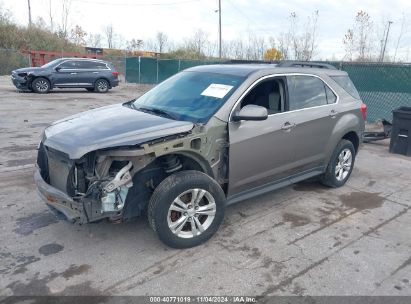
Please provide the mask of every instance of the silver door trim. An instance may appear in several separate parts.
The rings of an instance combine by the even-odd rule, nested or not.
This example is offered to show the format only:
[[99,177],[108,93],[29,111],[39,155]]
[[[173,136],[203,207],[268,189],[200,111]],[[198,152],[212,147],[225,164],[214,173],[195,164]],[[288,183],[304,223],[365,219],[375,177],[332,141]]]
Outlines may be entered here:
[[318,108],[322,107],[331,106],[339,103],[340,98],[336,91],[331,87],[327,81],[326,81],[321,77],[317,75],[304,73],[285,73],[283,74],[272,74],[264,76],[258,79],[249,86],[246,91],[244,91],[232,108],[230,112],[229,118],[228,121],[232,123],[232,117],[233,113],[237,106],[249,92],[250,91],[257,85],[261,82],[269,78],[293,76],[310,76],[318,78],[325,84],[328,86],[331,91],[335,94],[337,98],[335,102],[331,104],[329,104],[300,109],[283,112],[270,114],[267,116],[270,117],[276,115],[281,115],[283,114],[296,112],[304,110]]

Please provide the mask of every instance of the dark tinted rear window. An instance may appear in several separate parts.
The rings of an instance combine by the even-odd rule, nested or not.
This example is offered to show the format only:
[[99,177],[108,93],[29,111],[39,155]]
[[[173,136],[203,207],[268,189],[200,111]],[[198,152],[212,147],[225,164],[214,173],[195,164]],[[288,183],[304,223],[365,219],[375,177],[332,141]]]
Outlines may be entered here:
[[328,103],[326,93],[325,86],[322,80],[318,78],[311,76],[299,76],[288,76],[289,102],[289,110],[295,110],[325,105]]
[[359,94],[357,90],[351,80],[348,76],[331,76],[332,79],[337,83],[348,93],[353,97],[357,99],[361,99]]

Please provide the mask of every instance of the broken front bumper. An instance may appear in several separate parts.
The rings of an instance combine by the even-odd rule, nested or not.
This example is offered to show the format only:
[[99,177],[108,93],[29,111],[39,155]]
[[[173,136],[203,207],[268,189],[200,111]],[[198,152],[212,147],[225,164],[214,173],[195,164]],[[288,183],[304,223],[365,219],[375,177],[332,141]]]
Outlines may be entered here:
[[17,89],[22,90],[30,90],[29,85],[26,77],[22,77],[15,74],[12,74],[11,77],[12,82]]
[[44,181],[40,173],[40,170],[37,168],[34,175],[34,179],[36,184],[39,195],[45,202],[54,214],[60,219],[64,219],[69,221],[73,223],[83,224],[88,222],[87,217],[84,212],[84,208],[81,202],[74,201],[73,199],[63,192],[51,186]]

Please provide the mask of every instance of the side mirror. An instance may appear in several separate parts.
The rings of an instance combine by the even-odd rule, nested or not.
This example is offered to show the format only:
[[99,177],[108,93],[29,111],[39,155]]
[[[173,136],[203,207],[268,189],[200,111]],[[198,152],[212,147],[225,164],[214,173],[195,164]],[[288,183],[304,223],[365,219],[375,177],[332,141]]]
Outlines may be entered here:
[[61,69],[61,67],[56,67],[55,69],[58,73]]
[[255,105],[246,105],[238,112],[233,115],[233,120],[236,121],[244,120],[255,121],[259,121],[266,120],[268,117],[268,113],[266,108],[261,106]]

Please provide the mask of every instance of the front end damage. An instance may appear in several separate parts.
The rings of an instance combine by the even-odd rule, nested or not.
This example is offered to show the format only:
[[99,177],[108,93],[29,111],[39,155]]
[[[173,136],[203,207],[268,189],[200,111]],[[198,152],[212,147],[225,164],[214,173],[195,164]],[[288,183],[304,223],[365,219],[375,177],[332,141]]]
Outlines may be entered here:
[[212,117],[213,122],[207,126],[203,125],[197,125],[189,132],[178,134],[157,139],[134,146],[102,149],[90,152],[79,159],[73,161],[67,154],[55,150],[41,143],[39,148],[37,164],[38,169],[34,176],[40,196],[57,216],[79,224],[98,221],[104,219],[116,222],[129,220],[142,215],[145,211],[152,193],[164,178],[180,170],[199,170],[213,177],[224,187],[227,181],[228,136],[225,123]]

